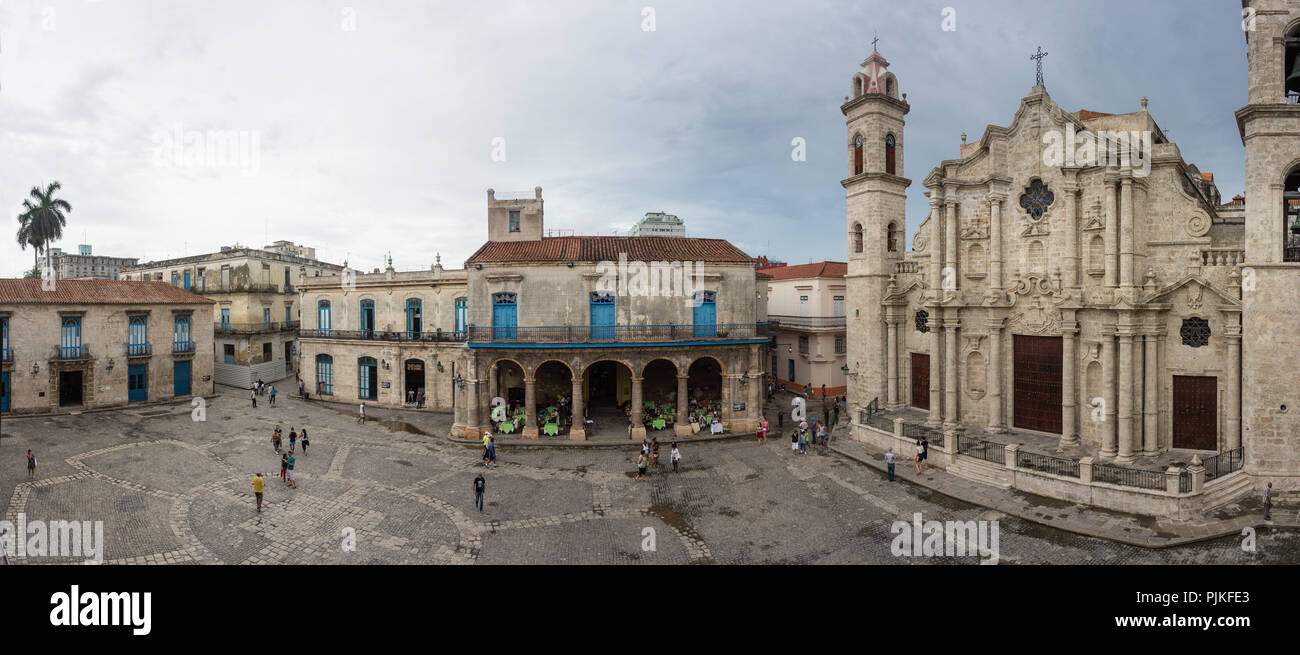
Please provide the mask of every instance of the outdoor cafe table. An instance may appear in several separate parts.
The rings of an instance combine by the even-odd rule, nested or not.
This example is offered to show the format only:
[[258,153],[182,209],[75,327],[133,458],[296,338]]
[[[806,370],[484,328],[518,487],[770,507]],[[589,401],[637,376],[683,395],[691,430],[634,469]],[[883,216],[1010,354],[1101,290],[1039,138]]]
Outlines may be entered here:
[[652,421],[652,425],[654,429],[664,429],[666,425],[665,419],[661,418],[657,418]]
[[558,434],[559,426],[557,423],[546,423],[543,428],[544,433],[550,436],[554,436]]
[[515,424],[511,421],[504,421],[499,424],[500,431],[508,434],[512,432],[515,428]]

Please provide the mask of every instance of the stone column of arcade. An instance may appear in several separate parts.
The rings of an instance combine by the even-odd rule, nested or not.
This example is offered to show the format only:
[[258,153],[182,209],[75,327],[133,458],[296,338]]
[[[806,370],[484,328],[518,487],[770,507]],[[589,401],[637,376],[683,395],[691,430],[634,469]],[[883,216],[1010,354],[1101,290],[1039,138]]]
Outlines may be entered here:
[[539,439],[539,427],[537,421],[535,386],[535,380],[532,376],[525,379],[525,396],[526,424],[521,435],[523,439]]
[[642,422],[642,378],[634,376],[632,380],[630,421],[631,427],[631,438],[635,440],[639,438],[643,440],[646,436],[645,428]]
[[674,430],[677,436],[690,436],[690,427],[688,417],[689,400],[688,397],[688,375],[677,375],[677,415]]
[[583,381],[581,377],[573,378],[572,387],[572,423],[570,429],[570,440],[586,440],[584,416]]

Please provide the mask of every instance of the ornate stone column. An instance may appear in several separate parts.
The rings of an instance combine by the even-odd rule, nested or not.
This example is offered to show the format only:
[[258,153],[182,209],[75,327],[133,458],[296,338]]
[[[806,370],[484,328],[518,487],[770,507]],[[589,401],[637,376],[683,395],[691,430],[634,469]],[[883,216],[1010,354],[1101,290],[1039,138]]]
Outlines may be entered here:
[[1077,376],[1075,368],[1076,356],[1076,336],[1079,330],[1072,315],[1070,319],[1062,328],[1062,346],[1063,350],[1062,369],[1062,432],[1060,443],[1061,448],[1079,445],[1079,438],[1077,428],[1077,411],[1076,392]]
[[1159,454],[1158,435],[1158,383],[1159,379],[1158,358],[1158,330],[1151,330],[1144,336],[1145,342],[1145,379],[1143,405],[1144,426],[1143,435],[1143,457],[1154,457]]
[[[642,382],[643,378],[633,375],[632,380],[630,421],[632,438],[644,438],[646,435],[645,428],[642,422],[643,403],[642,396]],[[724,409],[725,407],[725,390],[724,392]],[[724,379],[724,391],[726,386]]]
[[531,376],[525,377],[525,400],[526,424],[520,435],[525,439],[537,439],[539,435],[539,428],[537,420],[535,384],[535,379]]
[[500,395],[498,387],[498,365],[494,363],[489,367],[488,384],[489,402],[494,398]]
[[887,376],[888,380],[887,391],[887,406],[892,408],[898,404],[898,340],[897,327],[899,319],[890,317],[887,321]]
[[1228,345],[1229,360],[1226,376],[1226,429],[1225,442],[1226,448],[1230,450],[1240,447],[1242,443],[1241,422],[1241,353],[1242,327],[1234,322],[1227,327],[1226,334]]
[[[1135,461],[1133,442],[1133,397],[1131,388],[1117,388],[1118,398],[1118,451],[1115,460],[1117,464],[1128,464]],[[1133,334],[1130,326],[1121,326],[1118,333],[1119,342],[1117,387],[1130,387],[1133,379]]]
[[1001,221],[1000,208],[1006,196],[1002,194],[992,194],[988,195],[990,207],[990,223],[989,227],[990,243],[989,288],[993,290],[1003,290],[1003,248],[1001,230]]
[[1076,198],[1079,187],[1071,182],[1063,186],[1065,197],[1064,209],[1066,218],[1065,224],[1059,227],[1064,230],[1066,251],[1065,264],[1064,287],[1069,288],[1077,287],[1079,283],[1080,256],[1077,243],[1078,237],[1079,222],[1076,216]]
[[944,291],[957,291],[959,287],[958,229],[957,203],[953,198],[954,194],[950,189],[945,195],[946,201],[945,208],[946,212],[945,227],[946,236],[944,269],[941,273],[948,286],[944,287]]
[[939,193],[939,189],[932,190],[930,199],[931,215],[929,254],[929,286],[934,298],[941,298],[941,293],[943,257],[943,220],[942,199],[934,196]]
[[937,315],[939,311],[937,307],[931,307],[936,314],[930,322],[930,337],[929,341],[930,387],[929,391],[930,401],[930,414],[927,420],[927,425],[937,427],[943,422],[942,399],[941,391],[942,387],[942,321]]
[[1104,405],[1103,409],[1104,419],[1100,452],[1100,457],[1113,458],[1117,455],[1116,414],[1116,380],[1115,333],[1113,327],[1108,326],[1103,328],[1102,339],[1102,362],[1104,394],[1103,399]]
[[959,424],[958,417],[958,345],[957,341],[960,319],[952,318],[945,321],[946,350],[944,359],[945,381],[944,395],[945,399],[944,420],[943,425],[945,430],[954,428]]
[[1133,287],[1134,273],[1133,269],[1134,255],[1133,194],[1132,177],[1126,176],[1121,181],[1121,197],[1119,235],[1120,244],[1119,265],[1119,283],[1122,288],[1129,288]]
[[677,415],[676,422],[679,426],[688,422],[689,399],[687,390],[689,375],[677,375]]
[[1106,251],[1104,281],[1106,287],[1113,288],[1117,287],[1118,255],[1118,219],[1116,211],[1116,180],[1106,179],[1103,184],[1103,192],[1106,215],[1105,236],[1105,247]]
[[467,407],[467,428],[472,433],[470,438],[477,437],[481,425],[479,421],[479,410],[480,398],[478,381],[474,379],[467,380],[467,392],[465,400]]
[[988,424],[986,431],[990,433],[1000,433],[1006,431],[1003,424],[1002,387],[1002,334],[1004,319],[989,319],[986,325],[989,330],[990,346],[990,356],[988,366],[989,379],[986,400],[988,404]]
[[570,440],[585,440],[586,437],[585,432],[584,409],[585,405],[583,395],[583,379],[580,377],[575,377],[572,382],[572,400],[571,404],[572,412],[572,423],[570,429]]

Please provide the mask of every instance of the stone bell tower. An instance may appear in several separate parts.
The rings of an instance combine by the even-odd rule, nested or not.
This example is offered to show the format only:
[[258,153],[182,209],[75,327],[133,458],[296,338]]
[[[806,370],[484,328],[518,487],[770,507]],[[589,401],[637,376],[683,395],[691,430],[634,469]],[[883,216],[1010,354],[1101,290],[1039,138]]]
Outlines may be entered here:
[[1286,0],[1248,0],[1243,3],[1243,26],[1248,49],[1248,104],[1235,113],[1246,154],[1245,171],[1246,189],[1245,262],[1241,269],[1242,333],[1224,335],[1228,340],[1240,340],[1242,377],[1241,397],[1227,400],[1242,403],[1242,438],[1245,459],[1244,468],[1258,488],[1271,481],[1276,489],[1300,489],[1300,387],[1291,383],[1300,367],[1300,248],[1300,6]]
[[910,109],[905,99],[900,100],[897,78],[888,69],[889,63],[875,48],[851,80],[851,94],[840,108],[846,119],[847,177],[840,183],[846,189],[848,245],[846,287],[848,393],[850,405],[861,409],[877,398],[882,409],[887,401],[887,326],[881,304],[896,262],[903,261],[906,190],[911,181],[903,177],[904,147],[904,117]]

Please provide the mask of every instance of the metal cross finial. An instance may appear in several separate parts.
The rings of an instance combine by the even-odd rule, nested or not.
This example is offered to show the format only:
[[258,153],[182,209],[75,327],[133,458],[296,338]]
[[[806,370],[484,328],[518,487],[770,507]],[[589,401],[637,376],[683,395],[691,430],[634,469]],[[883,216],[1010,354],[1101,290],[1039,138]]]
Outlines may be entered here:
[[1030,56],[1031,59],[1036,61],[1036,86],[1044,86],[1042,68],[1042,59],[1050,53],[1043,52],[1041,46],[1038,46],[1036,54]]
[[872,39],[873,47],[873,52],[877,51],[877,44],[879,40],[877,34],[873,29],[873,41]]

